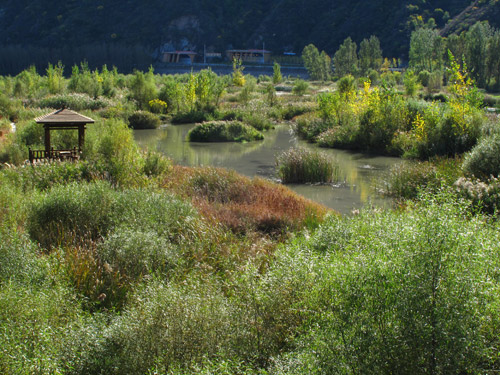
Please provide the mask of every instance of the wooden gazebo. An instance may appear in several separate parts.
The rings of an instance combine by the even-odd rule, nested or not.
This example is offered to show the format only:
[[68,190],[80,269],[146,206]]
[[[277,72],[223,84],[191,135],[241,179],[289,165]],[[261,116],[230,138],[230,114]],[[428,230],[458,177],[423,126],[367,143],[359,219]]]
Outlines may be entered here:
[[[44,150],[33,150],[29,149],[29,158],[30,162],[41,160],[49,160],[53,159],[64,160],[75,160],[79,159],[83,148],[85,136],[85,125],[96,122],[90,118],[68,109],[61,109],[49,114],[39,117],[35,119],[36,123],[44,125],[45,131]],[[75,147],[69,150],[54,150],[51,146],[50,130],[78,130],[78,148]]]

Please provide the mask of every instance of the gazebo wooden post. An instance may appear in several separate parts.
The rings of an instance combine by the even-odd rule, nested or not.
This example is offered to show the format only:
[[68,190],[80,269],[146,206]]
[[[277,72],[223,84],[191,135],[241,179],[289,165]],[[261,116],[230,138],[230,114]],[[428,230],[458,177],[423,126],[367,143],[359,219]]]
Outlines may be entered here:
[[50,126],[49,124],[45,124],[44,129],[45,127],[45,139],[44,141],[45,145],[45,149],[46,155],[49,155],[50,151],[51,144],[50,133]]
[[78,128],[78,152],[81,153],[83,149],[85,138],[85,125],[81,124],[80,124]]

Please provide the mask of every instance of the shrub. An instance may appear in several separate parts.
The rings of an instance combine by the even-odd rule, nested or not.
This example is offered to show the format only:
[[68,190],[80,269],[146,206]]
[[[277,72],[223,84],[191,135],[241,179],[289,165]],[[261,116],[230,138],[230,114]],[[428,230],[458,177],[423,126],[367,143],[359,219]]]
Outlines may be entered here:
[[292,93],[296,95],[301,96],[305,95],[309,89],[309,85],[307,81],[301,79],[297,79],[294,83],[292,90]]
[[78,184],[72,183],[65,186],[58,186],[46,193],[36,196],[33,200],[28,211],[27,230],[31,238],[37,241],[45,248],[50,248],[75,241],[81,241],[85,239],[96,239],[106,234],[111,226],[111,219],[108,214],[113,202],[113,192],[108,184],[100,182],[95,184]]
[[374,69],[370,69],[368,72],[368,77],[370,81],[373,85],[376,85],[380,78],[380,77],[379,73],[375,70]]
[[240,121],[250,126],[259,131],[269,130],[273,128],[273,124],[265,114],[259,111],[250,111],[244,113],[241,117]]
[[288,121],[293,119],[296,117],[312,111],[312,108],[309,106],[301,106],[289,104],[290,105],[284,106],[282,107],[279,112],[280,114],[280,118]]
[[435,192],[442,188],[451,186],[461,174],[460,167],[460,159],[452,159],[444,158],[442,159],[435,159],[431,162],[403,162],[393,167],[390,172],[385,187],[382,188],[386,194],[399,199],[415,199],[425,190]]
[[498,178],[492,177],[484,182],[479,180],[473,180],[462,177],[456,181],[454,185],[460,196],[468,200],[474,208],[490,214],[498,214],[500,209],[500,182]]
[[339,91],[341,95],[345,95],[346,96],[351,94],[355,92],[356,88],[356,82],[355,78],[351,75],[347,75],[341,78],[340,78],[337,84],[338,90]]
[[465,172],[480,178],[487,178],[491,176],[497,177],[500,173],[500,134],[494,134],[496,135],[483,137],[478,144],[466,155],[463,166]]
[[160,123],[160,119],[155,115],[149,112],[143,111],[137,111],[132,114],[128,117],[129,126],[133,129],[155,129],[159,127]]
[[71,109],[76,111],[87,110],[96,110],[104,108],[110,105],[110,101],[102,98],[94,99],[86,94],[76,93],[71,94],[65,94],[50,96],[44,99],[41,99],[33,104],[43,108],[50,108],[57,109],[66,108]]
[[95,183],[72,183],[65,186],[58,186],[45,193],[34,198],[28,209],[27,228],[31,238],[39,242],[43,247],[48,248],[56,247],[62,244],[79,244],[97,240],[107,235],[113,228],[122,227],[149,229],[173,241],[177,241],[180,234],[185,235],[193,229],[187,222],[194,220],[194,213],[190,206],[168,195],[155,193],[145,190],[125,190],[121,192],[112,189],[108,183],[102,182]]
[[203,111],[191,110],[193,111],[185,112],[179,112],[174,115],[170,121],[174,124],[180,124],[199,123],[210,120],[209,119],[210,113]]
[[189,141],[208,142],[245,142],[263,139],[263,135],[255,129],[238,121],[214,121],[210,122],[202,123],[189,131],[188,136]]
[[303,148],[292,148],[277,157],[278,175],[284,183],[298,183],[333,182],[337,177],[338,171],[338,167],[324,155],[318,152],[314,152]]
[[148,151],[145,156],[144,159],[143,173],[149,177],[161,176],[165,174],[171,170],[172,164],[171,160],[167,158],[161,153]]
[[109,234],[97,248],[97,252],[101,262],[107,263],[111,269],[120,272],[121,275],[132,281],[138,280],[141,276],[154,273],[165,274],[174,267],[177,261],[178,253],[177,249],[165,238],[159,236],[155,231],[139,229],[133,229],[122,227]]
[[296,130],[299,135],[300,136],[310,141],[315,141],[317,136],[326,131],[333,125],[329,122],[319,118],[306,115],[301,117],[297,119],[297,123]]
[[122,121],[114,119],[110,119],[103,122],[94,124],[88,127],[84,152],[84,157],[94,164],[96,169],[105,177],[115,183],[126,185],[143,185],[144,181],[144,176],[142,173],[143,160],[138,147],[134,141],[132,130]]
[[421,85],[425,87],[428,87],[431,74],[430,72],[426,70],[423,70],[418,73],[418,79]]
[[274,62],[273,69],[273,84],[277,84],[281,83],[283,78],[282,79],[281,69],[280,65],[276,62]]
[[498,365],[496,354],[499,344],[496,334],[499,325],[497,307],[499,301],[497,293],[498,281],[491,282],[487,272],[498,264],[498,244],[500,237],[496,226],[492,227],[481,218],[464,217],[464,206],[444,202],[452,197],[440,195],[434,202],[430,197],[422,204],[402,212],[393,211],[369,212],[349,218],[330,217],[308,240],[291,245],[277,254],[282,279],[304,279],[304,303],[306,334],[299,336],[294,350],[277,359],[276,366],[286,373],[306,373],[325,374],[359,372],[365,374],[377,374],[393,372],[421,374],[470,373],[495,370]]

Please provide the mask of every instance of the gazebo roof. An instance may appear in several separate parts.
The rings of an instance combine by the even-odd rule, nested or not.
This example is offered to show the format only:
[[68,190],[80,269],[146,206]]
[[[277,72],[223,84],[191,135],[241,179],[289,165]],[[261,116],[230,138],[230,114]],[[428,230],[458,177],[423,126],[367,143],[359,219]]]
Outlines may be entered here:
[[36,123],[44,124],[63,125],[79,125],[83,124],[94,123],[95,121],[88,117],[68,109],[61,109],[45,115],[35,118]]

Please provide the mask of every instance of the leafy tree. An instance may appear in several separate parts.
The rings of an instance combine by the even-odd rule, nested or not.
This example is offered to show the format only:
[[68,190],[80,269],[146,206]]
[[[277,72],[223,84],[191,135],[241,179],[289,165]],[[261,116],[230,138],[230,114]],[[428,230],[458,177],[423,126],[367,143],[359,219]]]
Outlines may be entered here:
[[349,37],[344,40],[344,41],[335,54],[333,59],[334,61],[335,72],[338,77],[342,77],[348,74],[356,75],[358,70],[357,66],[358,62],[357,53],[356,54],[357,48],[356,43],[352,41],[353,40]]
[[382,51],[380,47],[380,42],[377,37],[372,35],[369,39],[365,39],[361,42],[359,52],[359,67],[361,75],[366,75],[371,70],[379,70],[383,60],[382,57]]
[[437,31],[429,28],[421,28],[416,30],[411,34],[409,55],[410,61],[409,65],[417,72],[424,70],[431,72],[441,69],[443,65],[444,53],[444,41]]
[[478,22],[470,28],[465,37],[466,43],[466,60],[473,77],[479,86],[485,87],[488,79],[487,74],[488,47],[490,38],[493,33],[491,27],[486,23]]
[[48,64],[48,68],[46,69],[47,77],[47,85],[48,89],[51,94],[56,94],[60,93],[64,91],[64,81],[65,83],[63,72],[64,74],[64,67],[60,60],[57,65]]
[[135,71],[130,86],[131,96],[137,103],[139,107],[146,110],[149,109],[149,101],[155,99],[157,95],[157,90],[156,85],[154,79],[154,75],[153,70],[151,67],[146,75],[141,71]]
[[500,86],[500,31],[497,30],[492,36],[490,40],[488,51],[488,74],[490,78],[495,78],[495,84],[498,89]]
[[242,61],[238,59],[234,59],[233,62],[233,84],[237,86],[242,87],[245,85],[245,78],[243,74],[243,71],[244,67],[242,67]]
[[280,65],[276,62],[274,62],[273,69],[273,82],[274,84],[278,84],[282,82],[282,77]]
[[304,49],[302,53],[302,58],[305,66],[312,80],[328,80],[330,76],[331,72],[331,59],[323,50],[320,54],[318,50],[313,44],[308,44]]

